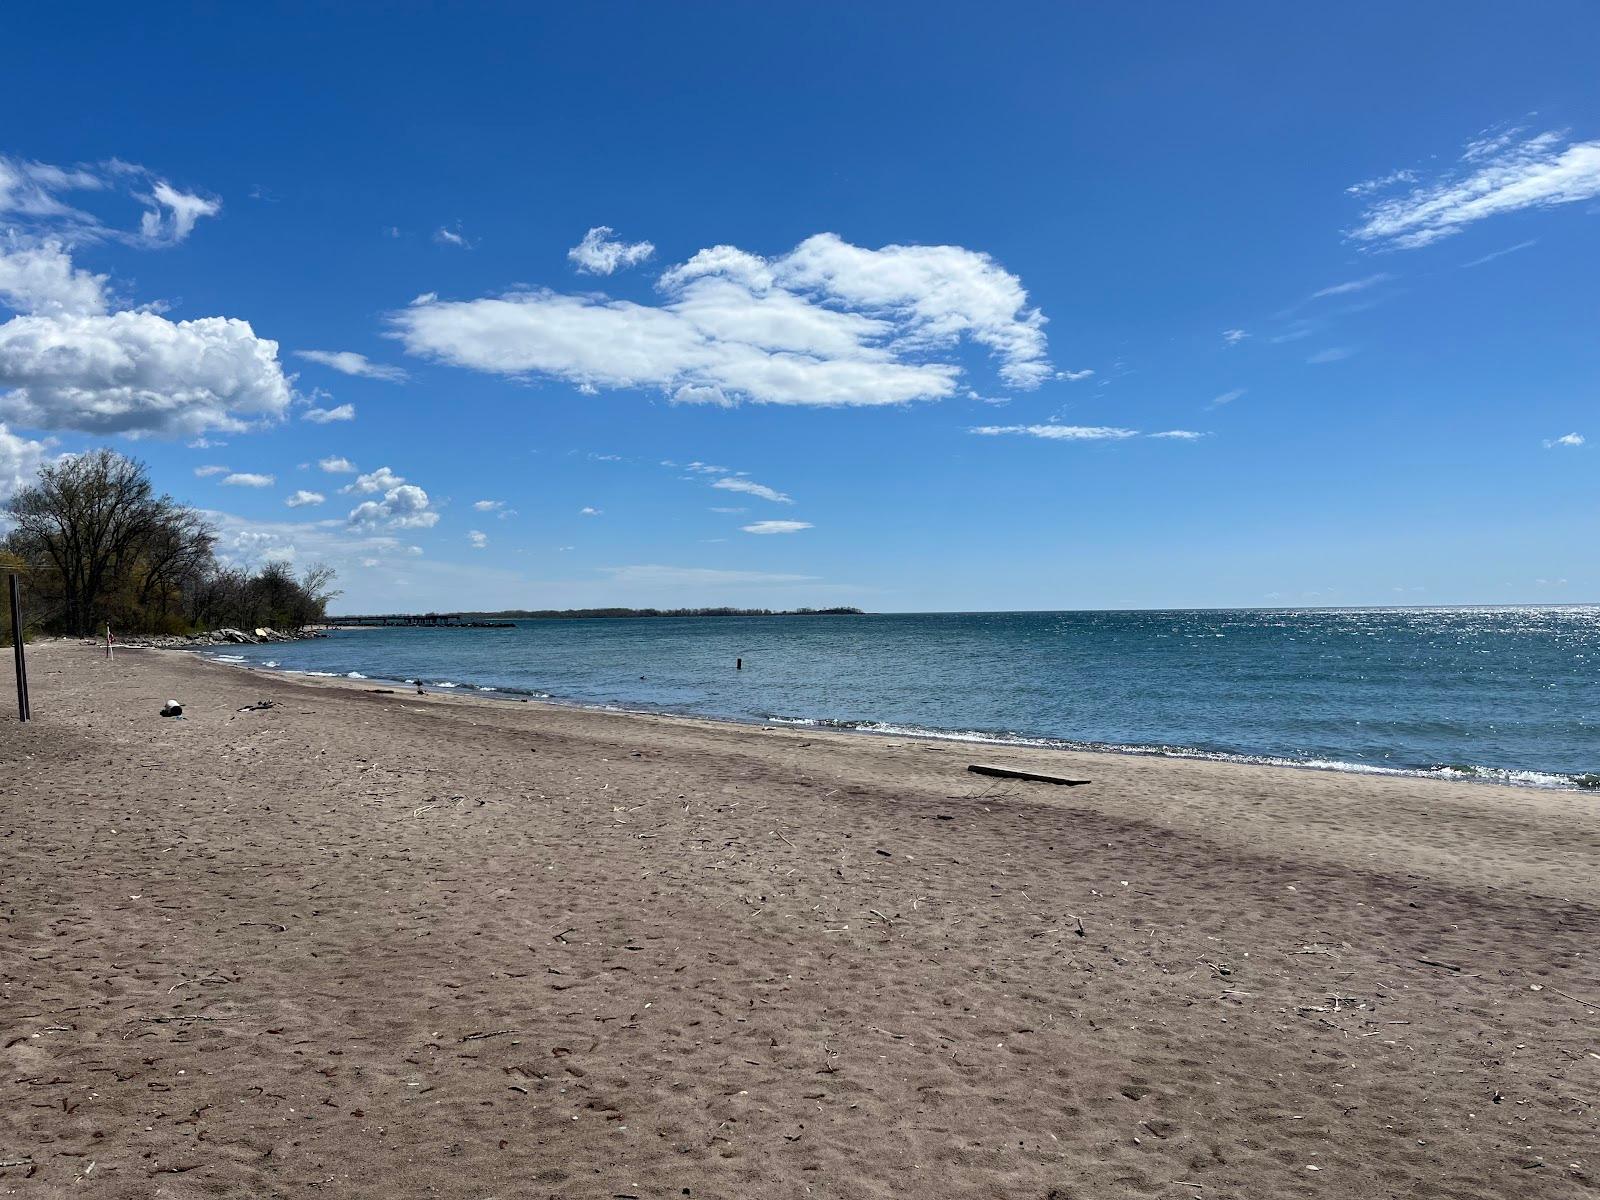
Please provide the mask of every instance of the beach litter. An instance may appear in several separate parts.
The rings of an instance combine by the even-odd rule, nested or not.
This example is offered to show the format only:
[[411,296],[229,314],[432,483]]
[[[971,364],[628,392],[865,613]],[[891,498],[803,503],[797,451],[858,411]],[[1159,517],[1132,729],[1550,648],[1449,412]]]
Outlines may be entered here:
[[238,712],[245,712],[271,709],[275,707],[274,701],[270,699],[264,699],[254,703],[237,709]]
[[1062,786],[1079,786],[1089,784],[1090,780],[1076,779],[1050,774],[989,764],[969,764],[967,771],[981,775],[1045,783]]
[[177,700],[169,699],[160,711],[160,715],[164,717],[168,717],[183,718],[183,709],[181,704]]

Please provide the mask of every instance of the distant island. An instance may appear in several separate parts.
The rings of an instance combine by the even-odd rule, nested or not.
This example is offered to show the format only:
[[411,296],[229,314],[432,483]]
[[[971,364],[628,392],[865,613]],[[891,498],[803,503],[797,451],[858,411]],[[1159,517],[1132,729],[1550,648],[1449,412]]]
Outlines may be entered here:
[[792,610],[746,609],[727,607],[670,609],[594,608],[590,609],[473,611],[469,612],[329,616],[324,620],[327,625],[338,627],[376,626],[403,626],[437,628],[506,628],[515,620],[604,619],[682,617],[864,616],[859,608],[841,606],[825,608],[800,608]]
[[824,608],[803,607],[791,610],[721,607],[667,609],[645,608],[596,608],[551,610],[507,610],[491,612],[468,612],[460,615],[474,619],[597,619],[675,617],[837,616],[864,615],[863,610],[855,607],[841,606]]

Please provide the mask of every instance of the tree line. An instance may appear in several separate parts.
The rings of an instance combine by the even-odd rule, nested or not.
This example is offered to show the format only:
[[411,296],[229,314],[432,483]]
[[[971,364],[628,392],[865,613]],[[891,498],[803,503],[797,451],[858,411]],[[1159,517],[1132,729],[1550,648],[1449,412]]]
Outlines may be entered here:
[[[155,491],[145,464],[105,448],[43,465],[35,482],[16,492],[4,506],[9,529],[0,540],[0,572],[20,568],[25,580],[27,629],[81,636],[102,632],[106,624],[127,633],[184,633],[234,626],[295,630],[323,621],[327,604],[337,596],[332,568],[315,565],[297,576],[287,564],[272,560],[253,570],[225,563],[215,553],[217,534],[197,511]],[[10,636],[8,610],[0,624]]]

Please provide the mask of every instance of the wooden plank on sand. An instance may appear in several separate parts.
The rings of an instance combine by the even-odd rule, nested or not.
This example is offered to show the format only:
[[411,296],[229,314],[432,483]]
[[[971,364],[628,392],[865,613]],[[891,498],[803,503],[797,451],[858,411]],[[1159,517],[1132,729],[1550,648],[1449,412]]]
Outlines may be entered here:
[[1009,778],[1066,786],[1082,786],[1092,781],[1082,779],[1073,779],[1056,775],[989,764],[969,764],[968,771],[982,775]]

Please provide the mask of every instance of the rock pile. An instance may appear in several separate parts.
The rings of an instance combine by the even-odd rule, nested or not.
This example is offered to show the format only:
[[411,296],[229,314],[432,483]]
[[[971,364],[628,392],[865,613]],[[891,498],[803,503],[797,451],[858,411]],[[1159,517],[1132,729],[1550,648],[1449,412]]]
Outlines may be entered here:
[[176,649],[196,649],[228,645],[260,644],[304,640],[327,636],[321,630],[305,630],[285,632],[259,626],[251,632],[232,628],[224,628],[196,635],[177,635],[129,636],[116,639],[118,646]]

